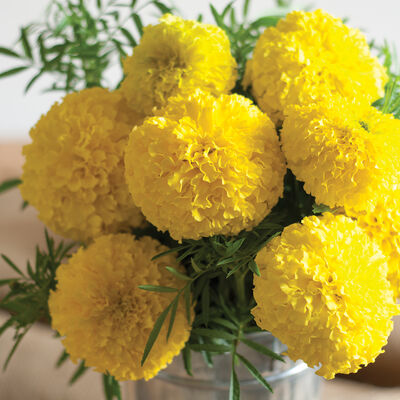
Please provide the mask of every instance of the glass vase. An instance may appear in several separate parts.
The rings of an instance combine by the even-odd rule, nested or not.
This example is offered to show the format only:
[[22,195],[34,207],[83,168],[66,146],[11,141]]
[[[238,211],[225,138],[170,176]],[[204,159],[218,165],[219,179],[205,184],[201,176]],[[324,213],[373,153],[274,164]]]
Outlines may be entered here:
[[[150,381],[125,382],[123,389],[126,400],[227,400],[229,396],[229,390],[231,366],[231,354],[218,355],[213,357],[213,367],[208,367],[201,353],[192,352],[192,367],[193,377],[188,376],[185,370],[181,356],[176,357],[170,365]],[[320,400],[320,378],[301,361],[294,362],[285,356],[285,363],[266,357],[240,342],[237,352],[247,358],[262,374],[273,389],[273,394],[259,384],[242,364],[236,365],[236,370],[240,383],[242,400]],[[249,339],[264,345],[277,353],[285,352],[285,347],[268,332],[249,335]]]

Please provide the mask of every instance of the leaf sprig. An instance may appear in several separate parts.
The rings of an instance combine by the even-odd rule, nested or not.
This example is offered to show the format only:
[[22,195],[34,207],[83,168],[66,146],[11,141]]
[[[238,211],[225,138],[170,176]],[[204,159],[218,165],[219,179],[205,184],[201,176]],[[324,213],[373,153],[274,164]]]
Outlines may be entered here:
[[[186,275],[170,267],[165,268],[186,284],[180,289],[170,287],[147,285],[139,286],[144,290],[162,293],[176,293],[173,299],[156,321],[145,347],[142,360],[143,365],[160,333],[164,323],[168,323],[167,340],[172,330],[180,296],[184,296],[187,320],[192,326],[191,336],[182,353],[187,374],[191,375],[191,351],[201,352],[207,364],[211,366],[215,355],[229,352],[232,356],[233,366],[240,361],[263,386],[269,387],[269,385],[253,365],[243,356],[236,352],[237,343],[242,342],[260,352],[281,361],[281,356],[272,351],[245,338],[246,333],[260,330],[254,323],[250,310],[255,304],[251,297],[252,273],[260,274],[254,257],[263,246],[283,229],[281,222],[282,216],[278,213],[272,213],[250,232],[245,231],[234,237],[215,236],[198,240],[186,240],[181,244],[154,257],[155,259],[176,251],[178,260],[186,266]],[[233,368],[231,384],[236,385],[235,373]],[[240,391],[232,389],[235,400]]]
[[35,322],[39,321],[46,322],[51,322],[48,305],[48,298],[51,290],[54,290],[56,286],[56,271],[61,262],[67,257],[75,244],[65,244],[62,242],[57,245],[45,230],[47,250],[41,250],[37,245],[36,250],[35,262],[33,266],[28,260],[25,274],[16,264],[5,255],[1,255],[2,258],[12,270],[17,273],[18,277],[0,280],[0,286],[8,287],[8,293],[0,301],[0,308],[9,312],[10,316],[7,320],[0,328],[0,337],[7,329],[11,328],[15,330],[14,339],[14,344],[6,360],[3,368],[6,369],[15,351],[23,338]]
[[[247,18],[250,6],[250,0],[244,0],[243,4],[241,17],[238,17],[234,7],[234,1],[232,1],[220,12],[210,3],[210,9],[216,24],[225,31],[230,41],[232,54],[236,60],[238,67],[238,76],[239,74],[238,84],[234,91],[239,93],[244,92],[240,84],[242,80],[245,69],[245,64],[253,50],[257,40],[264,29],[276,25],[279,20],[284,17],[284,14],[264,16],[250,22]],[[281,1],[277,3],[280,8],[287,5],[278,3],[289,3]]]
[[373,105],[378,109],[384,113],[389,113],[393,114],[395,118],[400,119],[400,65],[398,62],[396,51],[394,47],[389,45],[389,44],[386,40],[383,46],[376,46],[373,42],[370,46],[378,51],[378,55],[383,61],[383,65],[385,66],[389,79],[385,87],[385,94],[383,98],[376,101]]
[[92,0],[88,1],[80,0],[52,0],[47,10],[45,21],[40,23],[33,23],[21,28],[18,41],[15,48],[0,47],[0,55],[18,60],[20,64],[10,69],[0,72],[0,78],[12,76],[27,70],[33,70],[34,74],[25,87],[25,93],[44,75],[52,76],[53,84],[46,90],[51,91],[69,92],[96,86],[108,86],[106,80],[106,71],[114,64],[125,57],[137,44],[143,32],[143,25],[140,15],[140,11],[147,6],[151,6],[161,13],[169,12],[173,9],[159,1],[151,0],[139,6],[137,0]]

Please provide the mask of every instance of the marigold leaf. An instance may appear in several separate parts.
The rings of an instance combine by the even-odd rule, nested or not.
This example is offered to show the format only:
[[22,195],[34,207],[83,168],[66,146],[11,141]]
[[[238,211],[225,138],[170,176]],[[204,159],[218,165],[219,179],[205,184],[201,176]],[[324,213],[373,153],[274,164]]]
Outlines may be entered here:
[[127,54],[123,48],[123,47],[120,41],[116,40],[117,39],[112,39],[112,43],[113,42],[121,57],[124,58],[128,55]]
[[8,355],[6,360],[3,366],[3,371],[5,371],[8,366],[9,363],[18,346],[29,329],[30,328],[26,328],[22,334],[18,334],[13,346],[9,354]]
[[191,324],[191,285],[189,284],[185,286],[184,293],[185,305],[186,311],[186,315],[188,323]]
[[231,12],[232,10],[232,6],[234,2],[232,1],[230,2],[229,2],[220,15],[220,16],[223,20],[230,10]]
[[225,23],[224,25],[223,19],[220,14],[218,14],[217,10],[215,8],[211,3],[210,5],[210,9],[215,21],[219,27],[224,28],[225,28]]
[[285,361],[281,356],[264,346],[258,343],[245,338],[240,338],[240,341],[247,345],[249,347],[255,350],[260,353],[272,358],[280,361],[285,362]]
[[12,68],[12,69],[4,71],[0,73],[0,78],[3,78],[14,75],[23,71],[30,67],[28,66],[22,66],[20,67]]
[[13,322],[14,322],[14,318],[12,317],[10,317],[0,328],[0,337],[4,332],[5,330],[12,326]]
[[236,260],[232,257],[227,258],[223,259],[218,262],[217,261],[217,266],[220,266],[232,263],[232,262]]
[[332,211],[329,206],[327,206],[323,204],[313,204],[312,209],[313,213],[316,214],[323,214],[321,213]]
[[176,292],[179,290],[175,288],[161,286],[149,285],[139,285],[138,287],[143,290],[157,292]]
[[283,18],[283,15],[279,15],[275,16],[268,16],[262,17],[250,24],[250,29],[255,29],[262,28],[260,27],[266,28],[274,26],[278,23],[279,20]]
[[13,188],[21,184],[23,180],[16,178],[15,179],[11,179],[4,181],[0,184],[0,193],[4,192]]
[[169,266],[166,266],[165,268],[174,275],[178,278],[182,280],[190,281],[193,279],[178,271],[174,268]]
[[235,369],[234,362],[234,358],[232,359],[231,376],[230,383],[229,396],[229,400],[240,400],[240,386],[238,378]]
[[231,330],[237,330],[237,326],[235,324],[228,320],[221,318],[214,318],[209,322],[215,323],[224,327]]
[[2,259],[15,271],[16,271],[19,275],[24,276],[24,275],[20,269],[5,255],[3,254],[1,254]]
[[89,368],[85,366],[85,362],[83,361],[82,360],[76,370],[72,376],[69,381],[69,385],[70,385],[74,384],[87,370]]
[[153,0],[152,2],[154,6],[158,8],[161,12],[163,14],[170,13],[172,12],[172,8],[169,7],[159,1],[155,1]]
[[168,250],[158,254],[154,256],[151,260],[152,261],[153,261],[159,258],[164,256],[165,255],[177,252],[187,248],[188,247],[192,247],[189,245],[183,245],[185,246],[181,246],[174,248]]
[[69,356],[69,355],[65,349],[63,351],[56,362],[56,368],[58,368],[60,367],[68,360]]
[[226,280],[227,279],[239,270],[243,264],[244,263],[238,263],[234,268],[230,270],[226,276]]
[[11,57],[20,58],[22,57],[14,51],[10,49],[2,47],[0,47],[0,54]]
[[133,47],[137,46],[137,43],[133,36],[126,28],[122,27],[119,27],[120,31],[125,37],[128,41],[131,46]]
[[143,34],[143,25],[141,19],[138,14],[134,13],[132,13],[132,17],[133,19],[139,34],[140,34],[141,37]]
[[179,297],[179,293],[175,298],[172,303],[170,318],[170,320],[168,328],[167,337],[166,335],[167,340],[167,342],[169,338],[172,331],[176,315],[178,305]]
[[236,357],[240,358],[239,359],[244,365],[256,380],[268,390],[273,393],[273,389],[272,388],[261,374],[253,364],[243,356],[237,353],[236,352]]
[[187,346],[185,346],[182,351],[182,355],[185,369],[186,371],[189,376],[193,376],[192,370],[191,355],[191,351],[189,347]]
[[242,238],[238,240],[237,240],[231,245],[227,248],[225,256],[227,257],[231,257],[234,254],[240,249],[244,242],[245,242],[246,238]]
[[168,307],[163,311],[157,319],[146,343],[141,363],[142,367],[146,360],[159,334],[163,324],[172,306],[171,302]]
[[256,260],[251,259],[248,264],[248,266],[252,272],[258,276],[260,276],[261,275],[258,267],[256,262],[254,261]]
[[191,330],[194,334],[211,338],[215,338],[229,340],[235,340],[236,336],[232,334],[225,331],[213,329],[199,328],[195,328]]
[[245,0],[244,2],[243,9],[243,14],[245,18],[248,14],[249,7],[250,3],[250,0]]
[[10,279],[1,279],[0,282],[0,286],[3,286],[11,283],[14,282],[18,281],[18,279],[12,278]]
[[28,27],[24,27],[20,29],[20,38],[23,48],[25,54],[27,58],[33,60],[33,56],[31,46],[28,39],[27,34]]
[[202,272],[202,270],[197,264],[193,258],[191,258],[191,264],[194,270],[199,273],[200,272]]
[[25,95],[30,89],[36,81],[43,73],[45,71],[41,70],[38,73],[33,76],[26,86],[24,90]]
[[122,400],[121,393],[120,385],[118,381],[112,376],[108,374],[103,374],[103,386],[106,399],[107,400]]
[[191,350],[198,351],[202,351],[220,353],[225,353],[230,351],[232,347],[225,345],[208,343],[205,343],[201,344],[191,344],[189,345]]

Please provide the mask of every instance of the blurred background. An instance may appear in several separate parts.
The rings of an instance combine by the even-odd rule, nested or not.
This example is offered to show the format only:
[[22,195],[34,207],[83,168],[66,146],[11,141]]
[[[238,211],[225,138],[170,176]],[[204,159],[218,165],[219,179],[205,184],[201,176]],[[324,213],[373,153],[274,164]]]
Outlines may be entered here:
[[[62,349],[60,341],[53,338],[53,333],[45,326],[38,325],[34,327],[24,340],[6,372],[0,374],[0,400],[52,400],[56,399],[75,400],[103,399],[100,378],[89,371],[75,386],[69,387],[67,383],[74,370],[74,365],[68,364],[57,370],[53,367]],[[0,181],[20,176],[23,159],[21,152],[22,145],[29,141],[29,129],[52,104],[63,96],[61,92],[43,92],[51,83],[50,79],[43,78],[24,96],[24,88],[35,73],[30,69],[23,73],[0,80]],[[322,8],[339,18],[346,18],[347,24],[364,31],[368,39],[381,44],[386,40],[396,48],[400,50],[400,0],[293,0],[290,8],[299,9],[306,7],[311,9]],[[379,357],[375,364],[348,378],[323,383],[322,400],[372,398],[376,400],[400,399],[400,375],[397,369],[400,364],[400,322],[396,321],[397,326],[385,354]],[[21,200],[18,190],[14,189],[0,197],[0,253],[6,254],[18,265],[25,265],[26,260],[34,254],[36,244],[44,242],[43,227],[32,208],[21,211]],[[0,20],[0,47],[11,47],[18,39],[20,27],[29,23],[43,20],[46,8],[51,0],[0,0],[1,7]],[[205,22],[213,22],[207,0],[177,0],[173,2],[184,17],[193,18],[202,12]],[[252,0],[250,4],[250,18],[272,13],[277,3],[273,0]],[[11,331],[0,337],[0,364],[4,362],[12,344]],[[116,59],[115,66],[106,73],[110,87],[114,87],[121,78],[121,72]],[[0,55],[0,73],[16,66],[16,60]],[[0,279],[12,275],[4,262],[0,259]],[[213,4],[219,11],[227,4],[227,0],[214,0]],[[150,13],[145,13],[144,23],[154,22],[156,18]],[[0,327],[5,320],[5,315],[0,313]],[[241,8],[243,1],[237,0],[237,6]]]

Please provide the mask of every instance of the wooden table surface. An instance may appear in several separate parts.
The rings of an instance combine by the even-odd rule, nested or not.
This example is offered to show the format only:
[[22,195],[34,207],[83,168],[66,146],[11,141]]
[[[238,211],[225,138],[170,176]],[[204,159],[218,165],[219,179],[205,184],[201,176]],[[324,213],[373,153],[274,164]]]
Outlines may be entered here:
[[[47,327],[37,323],[24,339],[6,371],[0,373],[0,400],[103,400],[100,376],[89,370],[74,386],[68,386],[67,382],[76,367],[69,361],[59,369],[53,368],[62,348],[61,342],[53,337],[53,332]],[[43,245],[44,241],[43,231],[44,226],[37,220],[35,210],[30,207],[21,212],[22,200],[17,189],[14,189],[0,196],[0,253],[7,254],[18,266],[24,266],[27,259],[32,258],[36,244]],[[383,388],[338,378],[332,381],[323,381],[321,400],[363,400],[367,399],[380,400],[400,400],[400,387]],[[356,375],[357,379],[386,384],[400,384],[400,372],[396,369],[400,367],[400,334],[396,332],[392,337],[386,353],[371,367]],[[23,159],[21,155],[21,144],[0,144],[0,181],[20,176]],[[12,332],[8,331],[0,339],[0,365],[2,365],[12,345]],[[13,276],[12,270],[7,267],[4,261],[0,259],[0,279]],[[0,313],[0,327],[6,319],[6,313]],[[398,320],[396,330],[400,331]],[[156,399],[138,399],[142,400],[158,400]]]

